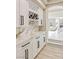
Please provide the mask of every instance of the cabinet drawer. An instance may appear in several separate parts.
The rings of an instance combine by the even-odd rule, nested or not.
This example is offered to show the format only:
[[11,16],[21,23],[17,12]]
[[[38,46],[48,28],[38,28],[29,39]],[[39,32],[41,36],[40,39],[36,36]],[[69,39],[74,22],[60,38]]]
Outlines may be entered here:
[[18,48],[20,47],[16,47],[16,57],[19,58],[24,58],[25,53],[24,55],[24,49],[22,47]]
[[23,44],[23,43],[16,46],[16,57],[19,58],[25,58],[25,56],[27,52],[26,52],[28,48],[29,51],[30,47],[30,42],[29,42],[25,44]]

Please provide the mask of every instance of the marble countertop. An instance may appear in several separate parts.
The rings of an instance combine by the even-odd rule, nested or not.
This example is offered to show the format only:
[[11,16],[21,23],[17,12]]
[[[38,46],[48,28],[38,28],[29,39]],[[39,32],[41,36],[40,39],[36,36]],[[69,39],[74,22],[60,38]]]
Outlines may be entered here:
[[25,32],[21,33],[16,40],[16,45],[18,45],[22,43],[25,44],[23,43],[28,43],[29,42],[39,34],[46,32],[44,31],[36,31],[38,32],[34,32],[32,33],[27,35]]

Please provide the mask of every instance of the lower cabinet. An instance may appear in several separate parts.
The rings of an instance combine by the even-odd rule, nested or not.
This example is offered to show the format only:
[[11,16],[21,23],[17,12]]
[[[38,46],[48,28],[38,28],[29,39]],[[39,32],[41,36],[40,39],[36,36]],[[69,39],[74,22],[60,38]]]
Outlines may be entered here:
[[43,33],[40,35],[40,39],[41,49],[46,43],[46,39],[44,34]]
[[31,42],[21,45],[18,45],[16,48],[16,59],[33,59],[32,53],[32,49],[30,43]]
[[31,39],[31,41],[27,43],[18,44],[16,47],[16,59],[34,59],[35,57],[40,51],[46,43],[46,40],[44,35],[39,35]]
[[30,45],[31,45],[31,48],[32,52],[31,50],[33,58],[37,55],[37,40],[36,42],[35,38],[33,38]]
[[25,59],[25,50],[23,49],[21,48],[23,47],[16,47],[16,59]]
[[35,38],[35,39],[37,43],[37,53],[39,53],[41,46],[41,44],[40,35]]
[[42,39],[43,38],[42,42],[44,46],[46,42],[46,39],[44,35],[43,35]]

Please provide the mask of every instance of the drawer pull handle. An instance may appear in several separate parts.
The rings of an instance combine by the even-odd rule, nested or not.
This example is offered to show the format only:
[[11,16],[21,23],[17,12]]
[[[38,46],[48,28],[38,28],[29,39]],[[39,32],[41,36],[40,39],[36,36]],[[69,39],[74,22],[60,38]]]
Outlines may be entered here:
[[43,37],[44,41],[45,43],[45,37]]
[[40,46],[40,42],[38,40],[37,42],[37,48],[41,47]]
[[26,49],[25,52],[25,59],[28,59],[28,55],[29,57],[28,53],[28,49]]
[[22,47],[24,47],[29,44],[31,43],[29,42],[26,44],[22,45]]

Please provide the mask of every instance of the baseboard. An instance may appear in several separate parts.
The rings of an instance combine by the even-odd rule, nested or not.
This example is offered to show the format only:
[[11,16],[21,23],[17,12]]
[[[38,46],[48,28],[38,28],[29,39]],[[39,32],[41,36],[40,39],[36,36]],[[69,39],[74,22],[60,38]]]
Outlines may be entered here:
[[46,45],[46,43],[40,50],[34,58],[34,59],[38,58],[37,57],[44,48]]
[[50,39],[46,42],[48,43],[60,45],[63,45],[63,41],[59,40]]

